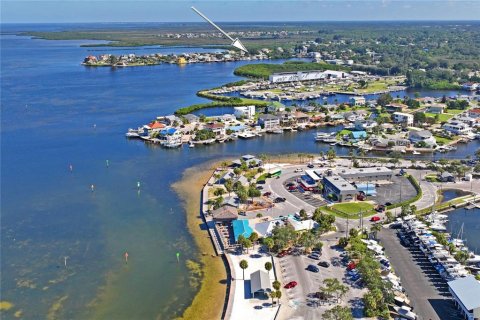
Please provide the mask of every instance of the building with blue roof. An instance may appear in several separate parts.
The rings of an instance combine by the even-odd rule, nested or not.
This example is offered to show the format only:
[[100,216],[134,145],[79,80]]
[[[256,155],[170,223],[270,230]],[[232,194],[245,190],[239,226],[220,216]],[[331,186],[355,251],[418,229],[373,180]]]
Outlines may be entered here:
[[233,230],[235,241],[236,242],[238,241],[238,237],[241,235],[247,238],[252,234],[253,230],[249,225],[249,224],[248,220],[233,220],[232,223]]
[[367,138],[367,134],[366,131],[353,131],[352,130],[351,135],[353,138],[353,139],[357,140],[361,139],[365,139]]

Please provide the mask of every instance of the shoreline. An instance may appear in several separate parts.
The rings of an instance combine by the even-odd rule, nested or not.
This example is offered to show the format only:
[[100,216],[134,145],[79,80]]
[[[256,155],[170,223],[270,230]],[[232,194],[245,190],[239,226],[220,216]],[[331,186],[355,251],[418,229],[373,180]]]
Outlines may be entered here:
[[[186,212],[186,220],[188,229],[193,238],[198,249],[197,261],[201,264],[202,272],[200,280],[200,288],[189,305],[185,310],[179,319],[220,319],[223,311],[223,306],[226,296],[228,283],[227,278],[227,272],[222,256],[216,256],[215,251],[207,232],[200,227],[204,223],[200,214],[201,207],[199,207],[202,189],[212,174],[215,164],[219,164],[219,160],[214,160],[191,167],[184,171],[181,179],[172,184],[172,187],[179,197]],[[222,308],[212,308],[212,306],[217,306],[221,300]]]

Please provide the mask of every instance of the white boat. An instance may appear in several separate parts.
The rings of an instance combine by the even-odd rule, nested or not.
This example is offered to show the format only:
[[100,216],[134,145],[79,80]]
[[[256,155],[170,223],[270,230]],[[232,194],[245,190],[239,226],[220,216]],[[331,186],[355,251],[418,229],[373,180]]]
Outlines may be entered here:
[[417,151],[414,150],[412,153],[414,155],[420,155],[421,153]]
[[238,133],[238,137],[244,139],[248,139],[252,138],[256,136],[254,133],[248,131],[244,131],[246,132]]
[[279,134],[283,133],[283,129],[282,129],[278,128],[280,129],[271,130],[270,132],[275,134]]
[[191,142],[189,144],[189,148],[194,148],[195,146],[195,144]]
[[133,129],[129,128],[131,129],[128,129],[128,131],[125,135],[127,136],[125,137],[132,138],[139,137],[138,130]]

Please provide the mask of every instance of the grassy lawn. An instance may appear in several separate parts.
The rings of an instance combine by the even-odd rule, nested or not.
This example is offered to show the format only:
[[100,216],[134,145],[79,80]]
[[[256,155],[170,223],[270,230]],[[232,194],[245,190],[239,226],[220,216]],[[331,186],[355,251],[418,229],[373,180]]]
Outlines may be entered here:
[[345,129],[341,130],[341,131],[337,133],[337,137],[343,137],[345,135],[349,135],[352,131],[350,130]]
[[377,212],[374,210],[374,206],[370,203],[366,202],[350,202],[346,203],[342,203],[334,204],[333,206],[329,207],[326,206],[321,208],[324,212],[343,218],[347,218],[347,217],[356,219],[360,218],[359,211],[363,212],[363,217],[374,215]]
[[444,145],[449,143],[453,141],[452,139],[442,137],[438,136],[434,136],[436,140],[438,145]]
[[[448,114],[444,113],[442,114],[438,114],[440,123],[441,122],[445,122],[452,118],[455,115],[451,114]],[[432,118],[436,118],[437,114],[429,113],[425,113],[426,116]]]
[[447,113],[455,115],[459,114],[465,111],[466,110],[452,109],[447,109],[446,108],[445,113]]

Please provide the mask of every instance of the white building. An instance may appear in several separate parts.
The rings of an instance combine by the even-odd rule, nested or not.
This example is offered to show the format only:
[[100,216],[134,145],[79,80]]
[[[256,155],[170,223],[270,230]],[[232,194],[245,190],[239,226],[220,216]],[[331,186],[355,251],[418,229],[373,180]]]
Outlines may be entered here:
[[366,100],[365,97],[361,96],[355,96],[351,98],[350,99],[349,101],[352,106],[357,106],[364,105],[366,104]]
[[476,280],[474,276],[470,275],[469,276],[461,278],[451,281],[447,283],[450,291],[457,307],[461,310],[466,319],[470,320],[479,319],[480,317],[480,283]]
[[295,72],[277,73],[270,75],[269,80],[272,83],[303,81],[319,80],[326,79],[324,80],[333,79],[344,79],[350,77],[348,73],[340,71],[333,71],[329,70],[325,71],[319,71],[309,71],[301,72],[303,71]]
[[236,118],[243,118],[252,119],[255,115],[255,106],[253,105],[249,106],[234,107],[234,114]]
[[468,111],[468,116],[472,118],[476,118],[474,119],[480,118],[480,108],[473,108]]
[[264,128],[266,130],[272,130],[277,129],[280,125],[280,120],[277,116],[269,114],[263,114],[265,115],[261,115],[258,119],[258,124]]
[[465,124],[459,121],[452,121],[445,123],[442,127],[443,129],[456,135],[466,135],[471,133],[472,132],[472,128]]
[[392,116],[392,119],[394,123],[398,123],[407,126],[412,126],[413,124],[414,116],[411,114],[399,112],[394,112]]

